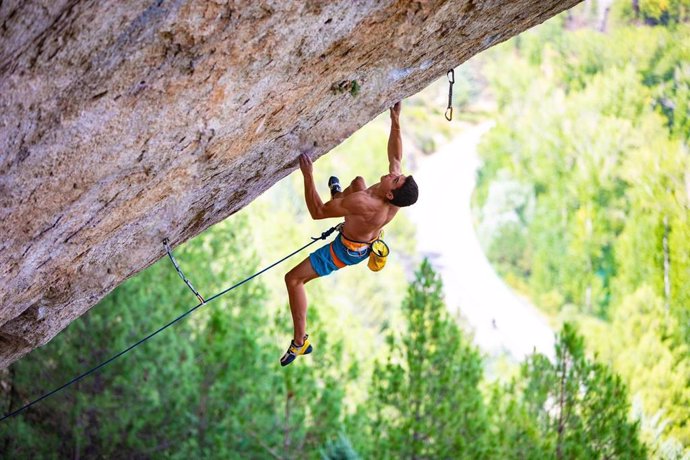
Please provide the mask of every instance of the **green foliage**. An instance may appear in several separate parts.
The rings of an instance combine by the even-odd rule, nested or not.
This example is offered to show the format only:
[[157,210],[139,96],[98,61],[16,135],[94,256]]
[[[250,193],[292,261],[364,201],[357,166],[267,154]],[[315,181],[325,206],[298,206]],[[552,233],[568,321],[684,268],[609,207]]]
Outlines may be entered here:
[[416,275],[415,282],[410,285],[403,307],[407,329],[402,339],[392,335],[388,339],[392,349],[385,363],[377,364],[372,383],[371,422],[370,457],[375,458],[481,458],[487,456],[490,445],[488,438],[488,422],[482,395],[478,387],[482,377],[482,361],[476,349],[467,343],[455,322],[449,317],[442,299],[442,283],[428,262],[424,261]]
[[686,445],[688,444],[687,409],[690,405],[690,387],[686,384],[690,379],[690,363],[687,359],[688,345],[680,345],[674,340],[679,328],[677,321],[665,311],[662,300],[649,285],[643,285],[620,303],[612,317],[611,327],[596,323],[587,325],[588,335],[601,360],[610,364],[629,385],[631,394],[640,402],[644,422],[648,423],[654,418],[664,421],[653,436],[649,432],[645,434],[648,444],[657,449],[668,439],[675,439]]
[[522,366],[520,374],[507,384],[497,383],[489,388],[486,400],[480,388],[482,381],[482,360],[447,313],[441,297],[442,287],[438,276],[425,260],[409,288],[404,304],[406,327],[403,335],[389,335],[390,352],[385,361],[377,364],[373,377],[370,399],[349,422],[355,442],[367,458],[521,458],[531,459],[552,458],[646,458],[646,449],[640,439],[639,423],[629,421],[630,407],[625,385],[608,367],[586,357],[583,340],[572,325],[566,324],[558,338],[554,363],[541,354],[532,355]]
[[321,456],[322,460],[359,460],[359,457],[352,446],[349,440],[342,432],[337,438],[328,442],[321,452]]
[[625,386],[607,367],[586,358],[583,341],[571,324],[566,323],[556,343],[556,358],[554,364],[544,355],[535,354],[522,365],[520,376],[516,378],[502,390],[495,387],[492,394],[493,423],[500,441],[498,458],[565,458],[569,459],[646,458],[646,450],[640,440],[638,423],[630,423],[628,419],[630,409]]
[[[584,28],[568,32],[558,18],[496,49],[489,57],[488,78],[501,108],[496,125],[480,145],[483,167],[479,173],[476,201],[484,247],[500,273],[549,312],[599,325],[589,341],[630,386],[632,397],[639,399],[645,439],[653,446],[654,455],[661,456],[662,446],[679,442],[688,449],[687,399],[690,334],[690,225],[688,183],[690,175],[688,108],[689,26],[680,23],[671,28],[630,26],[619,27],[603,34]],[[664,326],[644,330],[631,329],[643,306],[636,300],[642,287],[653,304],[664,306],[645,317],[645,322],[662,316]],[[672,2],[639,2],[642,18],[651,17],[654,5],[670,10]],[[640,355],[657,364],[637,367]],[[509,65],[514,72],[503,71]]]
[[345,80],[341,82],[333,84],[330,89],[335,94],[339,94],[347,92],[353,97],[356,97],[359,93],[361,89],[361,84],[356,80]]
[[618,0],[613,3],[612,10],[612,15],[617,20],[627,24],[634,23],[641,23],[651,26],[668,26],[675,27],[677,24],[687,22],[690,18],[690,1],[686,0]]

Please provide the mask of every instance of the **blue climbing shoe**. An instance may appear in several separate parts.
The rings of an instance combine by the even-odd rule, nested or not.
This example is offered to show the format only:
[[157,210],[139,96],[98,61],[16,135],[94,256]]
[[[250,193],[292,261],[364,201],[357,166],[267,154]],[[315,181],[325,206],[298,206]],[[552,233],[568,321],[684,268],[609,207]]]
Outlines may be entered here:
[[291,363],[295,360],[297,356],[301,355],[305,355],[311,353],[313,349],[308,339],[308,335],[305,334],[303,344],[300,346],[296,345],[293,339],[285,354],[280,359],[281,366],[286,366]]
[[331,176],[328,181],[328,186],[330,190],[331,194],[331,198],[332,197],[337,193],[343,192],[338,178],[334,176]]

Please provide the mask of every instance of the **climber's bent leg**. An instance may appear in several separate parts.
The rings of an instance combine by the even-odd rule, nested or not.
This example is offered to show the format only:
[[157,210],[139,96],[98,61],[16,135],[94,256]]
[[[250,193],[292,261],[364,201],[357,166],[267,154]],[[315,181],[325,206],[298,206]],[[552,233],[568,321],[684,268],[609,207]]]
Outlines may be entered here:
[[307,258],[291,270],[285,276],[285,281],[288,293],[290,307],[293,321],[294,333],[293,339],[296,344],[301,344],[306,332],[307,297],[304,285],[319,276],[313,268],[309,258]]

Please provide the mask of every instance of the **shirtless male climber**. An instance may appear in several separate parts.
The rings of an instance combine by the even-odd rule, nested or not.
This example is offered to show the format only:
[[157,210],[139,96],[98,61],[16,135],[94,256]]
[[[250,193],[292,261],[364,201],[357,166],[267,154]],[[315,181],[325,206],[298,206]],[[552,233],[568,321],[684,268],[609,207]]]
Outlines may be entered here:
[[406,176],[401,173],[402,145],[399,121],[401,105],[399,101],[390,110],[391,126],[388,144],[389,174],[382,176],[379,183],[367,188],[362,177],[356,177],[346,189],[341,191],[338,179],[331,176],[328,184],[331,191],[331,200],[323,203],[316,189],[312,174],[313,168],[311,159],[305,153],[299,156],[300,169],[304,177],[305,200],[312,219],[343,217],[344,221],[335,240],[317,250],[286,274],[285,278],[294,328],[294,336],[287,351],[280,360],[282,367],[290,364],[297,356],[312,353],[312,347],[306,333],[307,299],[304,284],[314,279],[328,274],[345,266],[358,264],[369,257],[370,243],[378,238],[383,227],[391,221],[401,207],[413,205],[418,199],[418,187],[412,176]]

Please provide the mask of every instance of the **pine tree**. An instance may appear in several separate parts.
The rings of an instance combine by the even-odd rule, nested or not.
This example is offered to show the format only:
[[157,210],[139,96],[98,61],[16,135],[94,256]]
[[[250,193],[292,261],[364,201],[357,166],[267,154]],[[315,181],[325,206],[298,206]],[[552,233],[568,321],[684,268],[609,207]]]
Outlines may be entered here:
[[498,427],[503,455],[531,458],[582,459],[604,459],[615,458],[638,459],[646,458],[646,449],[640,440],[639,423],[629,421],[630,409],[626,387],[619,378],[605,366],[585,357],[584,341],[577,333],[573,325],[566,322],[557,340],[555,363],[550,362],[545,356],[538,354],[531,356],[522,366],[521,375],[502,391],[496,388],[493,400],[494,423]]
[[360,458],[352,446],[349,440],[342,432],[337,438],[328,442],[321,451],[321,456],[322,460],[359,460]]
[[482,362],[477,350],[467,342],[459,328],[447,313],[442,297],[442,285],[439,277],[425,259],[417,273],[415,282],[410,285],[403,309],[408,329],[401,339],[394,336],[388,337],[391,351],[386,362],[377,364],[373,377],[372,400],[372,458],[483,458],[488,456],[488,424],[483,399],[478,387],[482,377]]

